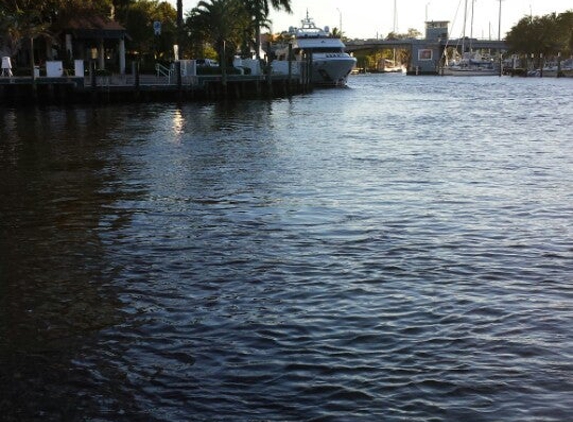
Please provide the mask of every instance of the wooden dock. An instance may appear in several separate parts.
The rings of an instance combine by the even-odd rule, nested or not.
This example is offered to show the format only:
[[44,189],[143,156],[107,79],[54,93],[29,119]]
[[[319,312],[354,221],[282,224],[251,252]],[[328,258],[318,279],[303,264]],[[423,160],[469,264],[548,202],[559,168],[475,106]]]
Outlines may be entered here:
[[89,103],[97,104],[129,102],[176,101],[212,101],[226,99],[249,99],[287,97],[312,90],[312,85],[301,78],[290,78],[286,75],[208,75],[173,77],[141,74],[143,75],[122,75],[75,77],[69,76],[55,77],[0,77],[0,105],[68,104]]

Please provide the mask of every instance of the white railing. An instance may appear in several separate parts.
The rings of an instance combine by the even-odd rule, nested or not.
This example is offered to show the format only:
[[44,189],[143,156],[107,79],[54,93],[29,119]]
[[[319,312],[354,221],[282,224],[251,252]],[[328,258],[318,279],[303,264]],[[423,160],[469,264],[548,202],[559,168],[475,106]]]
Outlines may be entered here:
[[172,76],[173,72],[173,68],[169,68],[160,64],[161,63],[156,63],[155,67],[157,75],[157,77],[162,76],[168,77],[169,79],[169,83],[171,83]]

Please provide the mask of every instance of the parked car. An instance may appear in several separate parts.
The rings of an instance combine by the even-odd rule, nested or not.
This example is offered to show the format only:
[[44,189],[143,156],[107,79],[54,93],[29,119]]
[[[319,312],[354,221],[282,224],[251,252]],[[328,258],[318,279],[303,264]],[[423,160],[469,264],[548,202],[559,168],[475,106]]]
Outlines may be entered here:
[[208,59],[196,59],[195,62],[196,62],[196,66],[201,67],[218,67],[219,65],[217,61],[216,60]]

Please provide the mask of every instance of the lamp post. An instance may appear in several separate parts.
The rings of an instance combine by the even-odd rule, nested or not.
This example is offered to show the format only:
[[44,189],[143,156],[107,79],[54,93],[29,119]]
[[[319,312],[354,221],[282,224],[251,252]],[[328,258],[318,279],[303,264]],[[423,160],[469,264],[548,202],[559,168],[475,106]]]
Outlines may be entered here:
[[338,11],[339,15],[339,30],[341,38],[342,38],[342,13],[339,8],[335,9]]
[[393,30],[394,34],[396,34],[397,28],[397,7],[396,0],[394,0],[394,8],[393,25]]
[[499,0],[499,11],[498,28],[498,41],[501,41],[501,20],[502,4],[502,0]]

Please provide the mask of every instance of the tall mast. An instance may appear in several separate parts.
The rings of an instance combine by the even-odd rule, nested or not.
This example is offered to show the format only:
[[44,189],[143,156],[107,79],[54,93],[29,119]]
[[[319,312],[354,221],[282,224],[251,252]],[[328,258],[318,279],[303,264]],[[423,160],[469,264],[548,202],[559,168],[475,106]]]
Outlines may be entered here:
[[470,52],[471,52],[473,48],[472,47],[473,32],[474,20],[474,8],[475,0],[472,0],[471,7],[471,15],[470,34],[470,48],[469,46]]
[[502,4],[502,0],[499,0],[499,11],[498,28],[498,41],[501,41],[501,22]]
[[465,50],[465,42],[466,32],[467,18],[468,0],[465,0],[464,15],[463,29],[462,48],[462,57]]
[[[393,26],[393,32],[394,36],[396,36],[397,26],[397,0],[394,0],[394,7]],[[396,48],[394,48],[393,51],[393,55],[394,67],[396,64]]]

